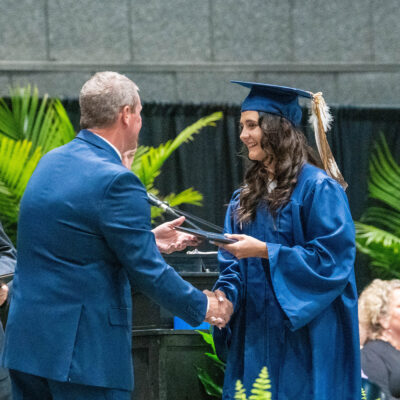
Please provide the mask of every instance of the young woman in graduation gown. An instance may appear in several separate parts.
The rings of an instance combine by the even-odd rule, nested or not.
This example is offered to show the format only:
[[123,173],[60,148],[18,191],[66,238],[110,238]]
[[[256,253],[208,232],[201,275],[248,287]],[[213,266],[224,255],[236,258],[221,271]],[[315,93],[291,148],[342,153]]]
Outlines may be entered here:
[[272,400],[360,400],[360,371],[356,289],[354,273],[355,233],[346,195],[338,181],[345,185],[330,152],[324,161],[332,167],[328,172],[337,179],[333,179],[322,169],[318,168],[304,137],[297,127],[301,119],[301,110],[298,104],[298,95],[312,98],[312,94],[294,89],[240,82],[235,82],[251,88],[250,94],[243,103],[240,124],[240,138],[247,148],[251,165],[246,174],[241,188],[234,193],[226,214],[225,231],[237,243],[221,246],[219,253],[220,277],[215,286],[233,303],[234,313],[228,326],[222,330],[214,329],[214,338],[218,354],[227,362],[224,386],[223,399],[234,399],[236,380],[241,379],[248,396],[253,383],[264,365],[268,367],[272,388]]

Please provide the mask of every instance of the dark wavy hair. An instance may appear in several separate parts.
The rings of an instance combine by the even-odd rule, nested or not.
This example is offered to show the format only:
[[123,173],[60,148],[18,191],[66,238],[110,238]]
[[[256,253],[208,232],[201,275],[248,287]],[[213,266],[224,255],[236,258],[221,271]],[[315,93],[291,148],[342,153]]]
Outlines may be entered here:
[[[297,182],[298,176],[303,165],[308,162],[321,167],[321,162],[315,151],[309,146],[303,133],[284,117],[268,113],[259,112],[259,119],[258,123],[262,130],[263,134],[261,141],[261,146],[266,153],[266,158],[262,161],[250,161],[250,165],[245,174],[240,194],[240,204],[237,211],[239,222],[249,222],[255,219],[257,207],[260,203],[265,203],[271,213],[275,218],[279,208],[287,204]],[[272,181],[276,181],[276,187],[268,192],[268,187]],[[273,174],[265,165],[265,160],[270,165],[274,165]]]

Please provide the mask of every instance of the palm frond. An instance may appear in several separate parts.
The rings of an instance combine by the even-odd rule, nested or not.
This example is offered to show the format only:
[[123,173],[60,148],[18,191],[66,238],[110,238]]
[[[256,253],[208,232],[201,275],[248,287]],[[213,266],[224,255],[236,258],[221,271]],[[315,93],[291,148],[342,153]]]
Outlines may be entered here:
[[396,211],[387,208],[376,206],[370,206],[366,211],[362,217],[361,222],[379,227],[387,230],[391,232],[396,236],[400,236],[400,213]]
[[358,250],[362,253],[367,254],[370,258],[370,265],[378,272],[379,276],[385,279],[400,278],[400,167],[394,159],[387,144],[385,137],[382,133],[380,139],[376,144],[370,162],[369,197],[379,201],[383,204],[368,207],[366,211],[363,215],[360,222],[355,222],[356,230],[356,245]]
[[0,217],[2,221],[4,226],[11,225],[16,223],[18,219],[19,207],[19,200],[12,192],[5,182],[0,178]]
[[359,251],[371,257],[371,265],[381,270],[385,275],[385,277],[395,277],[400,278],[400,237],[378,228],[374,226],[356,222],[356,244]]
[[1,134],[12,139],[19,140],[19,127],[16,120],[12,116],[12,112],[10,108],[4,99],[0,97],[0,134]]
[[[187,189],[177,194],[171,193],[166,196],[167,197],[161,198],[158,195],[158,191],[153,187],[150,192],[155,195],[168,204],[172,207],[176,207],[182,204],[189,204],[201,206],[203,198],[202,194],[192,188]],[[151,218],[153,223],[158,218],[163,217],[165,211],[159,207],[153,206],[151,208]]]
[[143,155],[145,155],[148,151],[149,150],[149,146],[138,146],[138,147],[135,154],[131,169],[132,169],[132,171],[136,173],[136,171],[140,169],[140,163],[141,165]]
[[203,198],[202,194],[192,188],[189,188],[177,194],[172,193],[166,196],[163,200],[168,203],[171,207],[175,207],[185,203],[194,205],[201,206]]
[[27,184],[42,155],[41,148],[36,148],[32,153],[32,143],[26,140],[17,141],[4,137],[0,139],[0,212],[10,223],[17,222],[19,202],[23,194]]
[[53,99],[53,106],[55,110],[57,118],[59,121],[59,133],[57,137],[59,144],[57,145],[62,145],[67,143],[74,139],[76,135],[76,133],[67,113],[63,105],[59,99]]
[[154,223],[156,219],[157,219],[163,216],[164,212],[165,211],[160,208],[155,206],[152,206],[151,209],[151,219],[152,223]]
[[42,99],[39,98],[39,92],[36,87],[32,88],[29,86],[10,88],[11,109],[3,99],[0,99],[0,134],[15,140],[27,140],[32,143],[31,151],[41,146],[43,154],[56,147],[68,142],[73,138],[75,133],[64,108],[59,100],[52,100],[48,98],[48,95],[44,95]]
[[220,120],[223,116],[223,112],[214,112],[214,113],[200,119],[198,121],[184,129],[172,142],[168,149],[169,155],[185,142],[192,140],[194,135],[200,132],[201,129],[208,126],[216,126],[216,121]]
[[399,199],[400,185],[400,168],[393,159],[384,136],[382,134],[380,141],[376,144],[374,153],[372,154],[370,164],[370,170],[369,193],[370,197],[379,200],[383,202],[397,211],[400,212],[400,203]]
[[381,245],[388,248],[396,248],[395,252],[398,252],[400,256],[400,237],[394,235],[386,231],[371,225],[368,225],[356,222],[355,225],[356,227],[357,237],[364,242],[366,246],[374,244]]
[[194,135],[200,132],[201,129],[207,126],[215,126],[216,121],[222,118],[222,112],[215,112],[215,113],[200,119],[180,132],[174,140],[170,140],[156,148],[152,147],[147,148],[147,151],[139,154],[138,161],[136,161],[137,154],[135,157],[135,161],[132,166],[132,170],[139,178],[145,186],[147,190],[151,190],[155,179],[160,173],[161,168],[165,162],[178,147],[187,142],[193,139]]

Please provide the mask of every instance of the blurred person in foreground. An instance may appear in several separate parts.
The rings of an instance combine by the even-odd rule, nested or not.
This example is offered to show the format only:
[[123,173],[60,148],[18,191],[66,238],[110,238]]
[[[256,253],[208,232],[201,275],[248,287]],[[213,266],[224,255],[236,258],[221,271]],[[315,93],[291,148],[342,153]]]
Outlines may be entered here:
[[[5,232],[1,222],[0,225],[0,307],[3,308],[7,306],[10,297],[9,292],[12,283],[7,284],[2,280],[1,276],[13,273],[15,269],[16,261],[16,251],[11,241]],[[12,400],[11,389],[11,384],[8,370],[6,368],[0,367],[0,400]],[[3,348],[4,336],[2,322],[0,320],[0,348]]]
[[[268,367],[273,400],[354,400],[360,398],[361,388],[357,310],[357,295],[354,272],[355,244],[355,231],[346,195],[342,187],[346,186],[329,148],[325,134],[331,117],[320,93],[314,94],[303,90],[259,83],[232,81],[251,89],[242,106],[240,121],[240,138],[246,147],[250,163],[241,188],[234,193],[226,214],[225,233],[237,243],[222,245],[219,256],[221,274],[214,288],[225,293],[234,306],[234,313],[227,327],[221,331],[213,329],[217,353],[227,360],[223,394],[223,400],[234,399],[235,383],[240,378],[249,396],[253,383],[264,366]],[[302,113],[298,100],[299,96],[312,100],[316,139],[324,168],[318,168],[319,163],[299,127]]]
[[194,326],[205,320],[223,326],[231,315],[231,304],[227,301],[220,301],[210,292],[206,295],[185,281],[165,262],[160,253],[183,249],[196,242],[195,237],[177,232],[173,227],[184,222],[183,218],[162,225],[151,231],[150,208],[146,190],[130,169],[142,124],[141,113],[142,108],[136,84],[124,76],[114,72],[102,72],[96,74],[83,85],[79,98],[81,113],[81,131],[73,141],[46,154],[41,160],[29,182],[21,202],[18,229],[18,255],[13,294],[6,332],[3,364],[10,369],[14,399],[47,400],[130,399],[133,386],[133,373],[131,343],[132,318],[131,289],[139,290],[170,311]]
[[364,289],[359,298],[359,312],[360,332],[362,332],[361,345],[362,345],[361,356],[361,365],[363,373],[367,376],[368,380],[378,385],[384,392],[386,396],[385,398],[390,400],[400,398],[400,280],[396,279],[387,281],[379,279],[375,279],[371,284]]

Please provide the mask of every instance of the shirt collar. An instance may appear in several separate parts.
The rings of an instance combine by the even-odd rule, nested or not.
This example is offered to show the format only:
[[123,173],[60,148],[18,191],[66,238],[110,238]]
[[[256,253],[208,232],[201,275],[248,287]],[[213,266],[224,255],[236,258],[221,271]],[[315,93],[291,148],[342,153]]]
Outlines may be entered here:
[[120,151],[110,142],[106,139],[100,135],[97,134],[92,131],[91,131],[93,134],[100,138],[104,141],[115,150],[115,151],[118,155],[121,160],[122,160],[122,157]]

